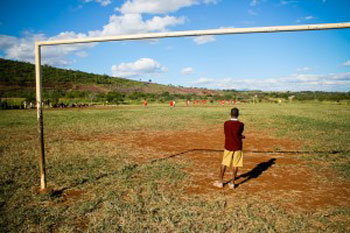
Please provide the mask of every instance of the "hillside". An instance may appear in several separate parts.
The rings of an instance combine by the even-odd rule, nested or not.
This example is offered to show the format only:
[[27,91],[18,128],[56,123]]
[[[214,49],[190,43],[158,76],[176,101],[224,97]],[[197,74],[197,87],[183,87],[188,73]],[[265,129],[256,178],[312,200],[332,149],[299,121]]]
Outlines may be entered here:
[[[78,71],[63,69],[47,66],[42,66],[43,84],[43,98],[46,103],[57,104],[62,103],[71,104],[75,103],[104,104],[127,104],[140,103],[145,97],[150,102],[159,102],[163,103],[172,99],[185,100],[194,100],[205,99],[212,103],[223,100],[237,100],[243,102],[278,102],[282,100],[289,102],[292,100],[305,101],[315,100],[322,101],[335,101],[339,102],[344,100],[349,104],[350,96],[350,92],[313,92],[309,91],[299,92],[277,92],[247,91],[225,90],[220,91],[201,88],[187,88],[175,86],[144,82],[89,73]],[[19,105],[23,100],[24,97],[27,102],[35,102],[35,68],[33,64],[3,59],[0,58],[0,100],[5,101],[6,105]],[[8,100],[18,99],[11,103]]]
[[[185,88],[131,80],[127,79],[111,77],[106,75],[101,75],[71,70],[57,68],[44,65],[42,69],[43,84],[44,92],[56,91],[62,93],[72,92],[76,91],[81,92],[100,93],[117,92],[126,94],[136,92],[159,94],[166,92],[170,94],[194,94],[199,95],[214,94],[216,91],[196,88]],[[35,66],[32,64],[23,62],[1,59],[0,57],[0,97],[24,97],[35,90]]]

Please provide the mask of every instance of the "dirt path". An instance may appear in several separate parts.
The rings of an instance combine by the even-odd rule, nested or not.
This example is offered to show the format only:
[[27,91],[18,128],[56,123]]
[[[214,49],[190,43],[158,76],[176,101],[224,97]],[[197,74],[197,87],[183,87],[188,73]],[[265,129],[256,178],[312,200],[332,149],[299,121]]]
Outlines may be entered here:
[[[220,165],[222,157],[222,150],[224,138],[223,132],[219,129],[199,132],[165,133],[161,135],[154,135],[140,134],[134,143],[141,147],[151,148],[159,152],[163,152],[172,156],[168,159],[176,159],[187,163],[191,162],[191,168],[187,169],[189,175],[191,180],[191,185],[187,188],[188,193],[196,195],[216,195],[219,193],[223,195],[256,195],[261,198],[270,199],[279,202],[286,207],[295,209],[306,210],[330,206],[350,206],[350,202],[348,198],[350,195],[350,183],[328,183],[324,181],[324,177],[327,173],[327,181],[331,179],[334,175],[330,169],[326,167],[322,169],[322,173],[318,173],[307,164],[312,162],[297,159],[295,154],[275,154],[245,153],[244,168],[239,171],[240,176],[238,182],[238,187],[235,191],[229,190],[226,186],[222,191],[212,186],[218,175],[218,169]],[[262,133],[253,132],[246,134],[246,139],[244,142],[244,150],[249,151],[274,151],[279,150],[294,151],[300,149],[301,146],[299,142],[283,139],[276,139]],[[230,179],[232,173],[226,175],[226,180]]]
[[[147,132],[127,133],[120,135],[104,135],[96,136],[92,139],[70,136],[72,140],[92,140],[105,141],[128,144],[135,148],[141,148],[137,160],[138,164],[163,159],[175,159],[191,166],[185,170],[189,175],[190,181],[187,191],[189,195],[228,195],[233,197],[237,195],[253,196],[269,200],[291,209],[305,211],[334,206],[350,206],[350,183],[336,181],[335,176],[327,164],[320,164],[322,172],[317,172],[309,164],[318,163],[298,159],[295,154],[252,153],[246,152],[244,160],[244,168],[239,170],[238,188],[233,191],[225,187],[221,190],[212,186],[218,175],[218,170],[221,162],[224,137],[221,127],[204,130],[200,132],[193,132],[189,131],[152,133]],[[263,133],[253,132],[245,134],[244,151],[297,150],[302,146],[298,142],[284,139],[277,139]],[[226,181],[231,177],[231,173],[225,176]]]

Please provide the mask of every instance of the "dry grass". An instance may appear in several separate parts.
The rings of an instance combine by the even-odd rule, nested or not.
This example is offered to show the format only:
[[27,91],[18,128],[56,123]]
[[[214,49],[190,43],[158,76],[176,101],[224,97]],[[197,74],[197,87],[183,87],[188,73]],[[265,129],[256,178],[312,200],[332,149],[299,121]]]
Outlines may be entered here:
[[[221,192],[216,195],[188,195],[185,191],[190,179],[185,170],[195,164],[177,160],[165,160],[152,163],[140,163],[138,158],[142,149],[127,143],[121,144],[111,140],[100,141],[93,138],[100,135],[136,134],[146,131],[155,133],[165,131],[195,131],[204,127],[209,129],[223,122],[227,117],[229,108],[179,108],[171,110],[166,107],[158,106],[153,108],[123,107],[108,109],[61,110],[45,112],[45,121],[49,186],[53,191],[41,194],[37,193],[38,181],[38,165],[35,153],[36,137],[35,111],[0,111],[0,126],[1,130],[0,153],[1,162],[0,175],[0,232],[7,232],[148,232],[320,232],[346,232],[350,230],[350,206],[304,211],[296,211],[284,209],[281,204],[283,197],[271,197],[270,201],[250,194],[232,196]],[[248,128],[268,130],[281,137],[289,137],[305,141],[305,149],[324,150],[331,148],[338,150],[349,150],[350,109],[346,106],[326,105],[321,108],[316,105],[266,105],[241,105],[242,119]],[[303,157],[313,161],[330,162],[319,166],[331,166],[339,172],[339,178],[349,182],[349,154],[344,152],[339,154],[309,155]],[[156,155],[157,151],[148,151],[147,153]]]

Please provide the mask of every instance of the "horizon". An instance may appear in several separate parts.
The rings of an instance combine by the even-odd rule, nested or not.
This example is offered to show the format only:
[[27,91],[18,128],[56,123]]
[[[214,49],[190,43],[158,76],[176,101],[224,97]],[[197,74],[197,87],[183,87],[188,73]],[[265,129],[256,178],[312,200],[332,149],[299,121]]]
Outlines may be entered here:
[[[246,91],[253,90],[286,92],[305,91],[350,92],[350,29],[308,32],[288,32],[273,34],[206,36],[156,40],[68,45],[43,49],[43,63],[55,67],[125,78],[138,81],[147,81],[151,79],[153,83],[216,90],[233,89]],[[48,2],[42,0],[35,3],[29,3],[25,1],[0,2],[2,13],[0,19],[0,58],[30,62],[34,61],[34,41],[41,40],[82,38],[86,37],[170,31],[195,30],[212,28],[235,27],[241,28],[267,26],[343,22],[350,21],[350,17],[345,9],[350,9],[350,1],[329,1],[323,0],[308,2],[298,1],[254,0],[250,1],[194,0],[168,1],[166,5],[161,1],[133,0],[123,1],[101,0],[72,0],[63,3],[58,1]],[[97,16],[95,21],[91,21],[91,14]]]
[[[107,74],[101,74],[90,72],[83,71],[75,69],[65,68],[52,66],[48,64],[41,65],[43,66],[48,66],[48,67],[60,69],[67,70],[75,72],[83,72],[91,74],[96,75],[106,76],[110,78],[122,79],[130,81],[140,82],[145,83],[156,84],[160,85],[171,86],[179,88],[183,88],[194,89],[196,88],[201,89],[214,91],[233,92],[261,92],[268,93],[272,92],[285,93],[291,92],[290,93],[315,92],[332,93],[350,93],[350,90],[346,91],[312,91],[308,90],[296,91],[277,91],[271,90],[273,91],[267,91],[256,89],[219,89],[203,87],[194,87],[178,85],[170,84],[164,84],[158,83],[148,80],[137,80],[129,78],[117,77],[112,76]],[[24,62],[32,65],[35,66],[35,64],[31,62],[20,61],[16,60],[6,59],[0,57],[0,59],[9,60],[15,62]],[[42,78],[45,78],[44,74],[43,76],[42,74]]]

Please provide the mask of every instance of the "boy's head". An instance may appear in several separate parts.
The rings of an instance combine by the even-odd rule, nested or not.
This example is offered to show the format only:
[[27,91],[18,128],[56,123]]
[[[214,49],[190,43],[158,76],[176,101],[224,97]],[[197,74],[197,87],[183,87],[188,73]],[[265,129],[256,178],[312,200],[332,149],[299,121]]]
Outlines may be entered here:
[[239,112],[238,108],[234,107],[236,108],[232,108],[231,111],[231,117],[234,118],[238,118],[239,114]]

